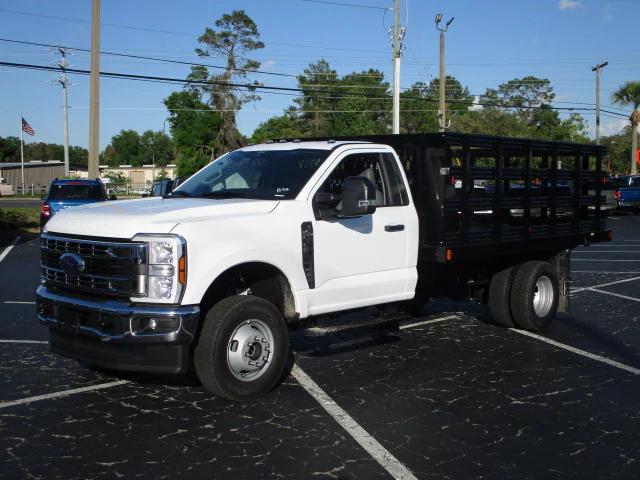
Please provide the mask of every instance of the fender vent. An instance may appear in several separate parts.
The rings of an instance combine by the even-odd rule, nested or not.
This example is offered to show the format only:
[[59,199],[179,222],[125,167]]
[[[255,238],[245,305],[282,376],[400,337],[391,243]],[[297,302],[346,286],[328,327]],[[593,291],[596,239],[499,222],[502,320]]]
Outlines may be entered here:
[[304,222],[301,226],[302,257],[303,269],[310,289],[315,289],[314,261],[314,248],[313,227],[311,222]]

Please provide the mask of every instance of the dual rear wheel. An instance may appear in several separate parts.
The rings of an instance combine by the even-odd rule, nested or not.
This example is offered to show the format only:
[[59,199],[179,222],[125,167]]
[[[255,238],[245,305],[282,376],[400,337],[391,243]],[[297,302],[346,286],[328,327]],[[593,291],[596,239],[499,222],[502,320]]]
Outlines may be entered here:
[[517,266],[510,267],[493,275],[489,289],[489,305],[491,313],[496,323],[506,327],[515,327],[533,331],[540,331],[547,327],[557,312],[559,297],[559,283],[557,275],[554,269],[549,263],[540,261],[530,261]]

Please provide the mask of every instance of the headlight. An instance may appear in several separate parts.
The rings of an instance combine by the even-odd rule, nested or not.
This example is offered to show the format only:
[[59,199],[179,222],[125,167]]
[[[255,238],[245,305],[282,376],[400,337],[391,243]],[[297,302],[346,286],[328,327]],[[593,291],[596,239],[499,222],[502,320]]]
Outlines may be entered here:
[[178,303],[186,283],[187,274],[186,269],[186,242],[181,237],[174,235],[139,234],[133,238],[133,242],[142,242],[147,243],[147,260],[148,272],[146,278],[146,295],[142,297],[131,298],[132,301],[141,302],[164,303]]

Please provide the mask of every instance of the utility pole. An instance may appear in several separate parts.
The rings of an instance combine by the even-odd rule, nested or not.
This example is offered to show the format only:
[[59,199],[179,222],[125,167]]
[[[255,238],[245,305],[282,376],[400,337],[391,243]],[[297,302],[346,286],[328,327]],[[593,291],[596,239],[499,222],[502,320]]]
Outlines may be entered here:
[[393,91],[393,133],[396,134],[400,133],[400,73],[402,46],[405,31],[405,27],[400,25],[400,0],[394,0],[394,24],[392,32],[393,48],[393,68],[394,72]]
[[68,97],[67,93],[68,85],[68,79],[66,71],[68,66],[66,55],[66,49],[63,47],[59,47],[58,50],[62,58],[59,63],[62,73],[58,81],[61,85],[63,89],[63,125],[64,147],[64,176],[68,178],[70,174],[69,157],[68,125]]
[[596,145],[600,145],[600,70],[608,65],[608,61],[606,61],[593,67],[592,71],[596,73],[596,134]]
[[88,178],[98,178],[99,174],[98,163],[99,165],[99,67],[100,19],[100,0],[93,0],[92,7],[92,28],[91,51],[90,90],[89,137],[88,172]]
[[439,27],[443,16],[440,12],[435,18],[436,29],[440,32],[440,50],[439,73],[439,106],[438,115],[440,130],[440,132],[444,132],[450,127],[450,121],[446,122],[446,104],[445,100],[446,90],[445,86],[446,82],[445,63],[445,33],[453,21],[454,17],[447,21],[444,27]]

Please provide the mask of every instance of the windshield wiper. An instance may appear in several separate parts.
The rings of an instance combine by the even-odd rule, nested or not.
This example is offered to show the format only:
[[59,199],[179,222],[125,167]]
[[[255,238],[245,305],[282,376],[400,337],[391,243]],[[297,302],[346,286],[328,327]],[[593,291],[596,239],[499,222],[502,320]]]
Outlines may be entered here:
[[164,195],[163,198],[180,197],[192,197],[190,196],[192,195],[185,191],[181,191],[180,190],[176,191],[173,191],[168,194]]
[[198,197],[205,198],[247,198],[242,193],[225,190],[220,190],[218,191],[206,192],[198,195]]

